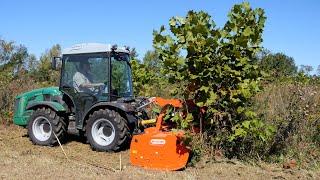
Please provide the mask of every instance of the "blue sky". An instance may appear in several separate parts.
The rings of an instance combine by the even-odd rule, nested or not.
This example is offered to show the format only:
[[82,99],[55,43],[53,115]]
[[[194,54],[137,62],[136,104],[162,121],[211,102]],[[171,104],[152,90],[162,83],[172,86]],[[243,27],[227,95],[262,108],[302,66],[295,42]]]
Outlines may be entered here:
[[[116,43],[120,45],[126,45],[136,48],[141,58],[147,50],[152,49],[152,33],[154,29],[159,29],[161,25],[167,25],[170,17],[175,16],[185,16],[188,10],[202,10],[206,11],[211,15],[218,26],[222,26],[227,18],[227,14],[233,4],[243,1],[231,0],[209,0],[203,1],[199,0],[189,1],[168,0],[154,1],[140,0],[132,1],[73,0],[38,1],[36,0],[21,1],[16,0],[2,0],[0,3],[0,15],[1,19],[0,28],[0,37],[6,40],[12,40],[18,43],[23,44],[28,48],[30,53],[34,53],[38,57],[47,49],[56,43],[61,44],[63,48],[79,43],[85,42]],[[264,8],[266,12],[267,20],[265,29],[263,46],[268,49],[274,52],[282,52],[294,58],[297,65],[312,65],[315,69],[320,63],[320,1],[316,0],[254,0],[248,0],[253,7],[259,7]]]

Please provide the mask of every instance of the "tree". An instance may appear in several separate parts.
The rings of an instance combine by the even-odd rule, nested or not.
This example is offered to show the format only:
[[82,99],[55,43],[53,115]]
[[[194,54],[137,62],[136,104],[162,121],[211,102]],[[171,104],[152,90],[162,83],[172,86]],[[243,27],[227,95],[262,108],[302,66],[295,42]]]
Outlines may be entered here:
[[28,89],[33,87],[34,83],[29,79],[28,72],[28,65],[31,60],[35,60],[34,56],[29,55],[27,48],[25,46],[17,44],[12,41],[6,41],[0,38],[0,100],[0,123],[7,122],[12,122],[12,116],[14,100],[15,96]]
[[296,66],[293,58],[286,55],[282,53],[276,53],[274,54],[266,50],[265,49],[263,54],[262,52],[262,56],[258,58],[258,63],[260,68],[265,72],[272,78],[276,78],[292,76],[297,74],[297,68]]
[[38,66],[39,66],[39,62],[37,60],[36,56],[34,54],[30,54],[30,55],[26,64],[28,70],[31,72],[35,71]]
[[[164,66],[164,71],[170,83],[180,85],[175,92],[182,92],[184,98],[193,100],[195,104],[201,108],[206,110],[207,114],[204,120],[206,125],[207,133],[212,135],[212,143],[218,147],[223,148],[227,151],[235,153],[240,153],[239,148],[250,148],[244,146],[245,142],[255,142],[258,138],[262,143],[266,140],[271,130],[258,119],[255,114],[250,108],[250,99],[255,93],[259,91],[259,83],[261,74],[254,60],[257,54],[261,50],[262,34],[266,18],[262,9],[252,9],[247,2],[236,5],[235,4],[228,15],[229,18],[223,28],[217,28],[212,20],[210,15],[202,11],[198,12],[193,11],[189,11],[186,17],[174,17],[170,19],[169,24],[170,33],[165,34],[165,27],[161,26],[160,31],[154,31],[154,45]],[[181,119],[181,127],[191,124],[190,118]],[[197,121],[197,114],[193,114],[191,117]]]
[[138,59],[138,54],[135,48],[132,48],[130,51],[130,55],[131,59]]
[[299,72],[300,70],[300,72],[305,74],[306,75],[311,75],[309,74],[313,71],[313,67],[309,65],[301,65],[300,68]]
[[26,47],[22,45],[16,45],[15,42],[11,41],[6,41],[2,39],[0,39],[0,85],[5,88],[8,83],[12,81],[13,78],[19,76],[19,75],[24,73],[27,69],[26,64],[28,64],[30,57]]
[[19,72],[24,69],[26,69],[25,67],[25,63],[27,63],[29,56],[28,52],[26,47],[22,45],[14,45],[16,44],[12,41],[7,42],[7,41],[0,39],[0,69],[3,71],[9,70],[11,73],[15,73]]
[[135,59],[131,61],[132,70],[133,78],[133,82],[135,94],[141,96],[155,96],[168,97],[168,93],[169,86],[164,74],[162,72],[163,65],[161,60],[160,60],[157,52],[153,50],[154,51],[147,51],[142,61]]
[[154,51],[149,51],[151,50],[147,51],[143,59],[143,64],[145,64],[145,65],[149,70],[156,71],[160,72],[162,67],[163,67],[163,65],[160,59],[159,60],[159,56],[157,52],[153,50]]
[[51,48],[41,55],[39,63],[37,69],[32,73],[34,78],[38,81],[41,82],[43,82],[49,85],[55,85],[58,83],[59,79],[59,71],[52,70],[51,67],[51,61],[53,57],[57,57],[61,56],[61,48],[59,44],[57,44],[51,47]]

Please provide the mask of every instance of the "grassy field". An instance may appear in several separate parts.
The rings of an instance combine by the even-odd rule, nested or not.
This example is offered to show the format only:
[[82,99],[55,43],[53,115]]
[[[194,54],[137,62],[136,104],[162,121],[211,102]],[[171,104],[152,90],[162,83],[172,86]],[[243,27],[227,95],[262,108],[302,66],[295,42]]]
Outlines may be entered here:
[[[123,151],[119,153],[105,153],[92,151],[88,144],[83,143],[76,137],[70,137],[68,142],[63,145],[67,158],[64,154],[60,147],[43,147],[32,145],[27,136],[26,130],[22,128],[14,126],[0,126],[0,179],[56,179],[60,178],[69,179],[139,179],[143,178],[154,179],[320,179],[320,172],[309,171],[296,168],[287,170],[283,169],[281,165],[261,163],[259,166],[248,165],[235,160],[221,160],[207,163],[203,162],[198,163],[195,167],[189,167],[184,170],[175,172],[166,172],[147,170],[131,166],[129,160],[129,151]],[[121,171],[120,168],[120,158],[121,160]]]

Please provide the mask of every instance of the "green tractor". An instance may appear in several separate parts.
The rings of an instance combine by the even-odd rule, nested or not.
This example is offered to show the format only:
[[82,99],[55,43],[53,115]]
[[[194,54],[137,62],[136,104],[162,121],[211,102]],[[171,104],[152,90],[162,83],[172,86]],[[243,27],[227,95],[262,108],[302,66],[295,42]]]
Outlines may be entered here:
[[15,100],[14,123],[27,128],[29,137],[34,144],[48,146],[56,145],[59,141],[65,140],[68,134],[75,134],[85,136],[93,149],[99,151],[118,151],[128,146],[131,136],[134,132],[139,131],[138,124],[140,119],[145,119],[148,117],[143,109],[148,100],[144,98],[134,98],[132,84],[129,50],[128,48],[118,48],[115,46],[93,43],[79,44],[66,49],[62,53],[62,57],[53,58],[52,63],[52,68],[56,69],[59,64],[61,68],[61,75],[59,87],[53,87],[38,89],[18,95]]

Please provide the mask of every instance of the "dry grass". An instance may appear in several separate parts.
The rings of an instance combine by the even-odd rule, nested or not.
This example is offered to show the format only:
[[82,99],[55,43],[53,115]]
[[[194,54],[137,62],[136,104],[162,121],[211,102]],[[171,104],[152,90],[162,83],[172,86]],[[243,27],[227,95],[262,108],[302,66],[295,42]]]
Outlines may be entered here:
[[38,83],[36,82],[31,78],[27,75],[25,75],[17,79],[13,79],[13,80],[6,83],[0,81],[0,123],[3,124],[11,124],[12,122],[13,111],[15,99],[16,96],[22,93],[45,86],[45,84]]
[[271,142],[267,144],[265,149],[269,159],[274,162],[279,162],[284,161],[287,159],[296,159],[301,167],[319,169],[320,155],[320,105],[320,88],[319,84],[307,84],[283,82],[284,83],[275,83],[265,86],[264,91],[258,94],[255,98],[255,102],[254,106],[261,119],[267,124],[273,125],[276,129],[276,133]]
[[[32,145],[27,136],[26,130],[15,126],[4,127],[0,125],[0,179],[86,179],[139,179],[143,178],[154,179],[249,179],[306,179],[320,179],[320,172],[315,172],[295,169],[293,170],[284,170],[280,167],[274,164],[263,164],[256,166],[246,165],[238,161],[232,161],[224,160],[211,163],[200,163],[195,167],[189,167],[183,171],[173,172],[165,172],[146,170],[131,166],[129,162],[129,152],[125,151],[118,153],[105,153],[92,151],[88,145],[81,142],[75,137],[71,138],[69,142],[63,145],[69,160],[67,160],[60,147],[43,147]],[[122,171],[119,170],[120,154],[122,158]]]

